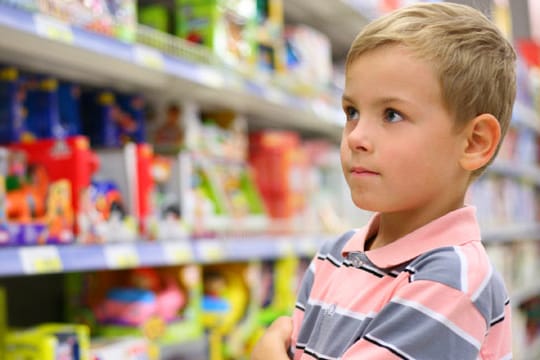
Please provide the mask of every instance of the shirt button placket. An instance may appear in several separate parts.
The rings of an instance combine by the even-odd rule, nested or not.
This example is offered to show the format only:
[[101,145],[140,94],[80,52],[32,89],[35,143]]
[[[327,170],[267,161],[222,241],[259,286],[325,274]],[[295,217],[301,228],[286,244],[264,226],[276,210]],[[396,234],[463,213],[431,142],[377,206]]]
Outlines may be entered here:
[[354,253],[350,254],[350,260],[355,268],[360,268],[363,264],[362,257],[361,259],[361,254],[357,253]]

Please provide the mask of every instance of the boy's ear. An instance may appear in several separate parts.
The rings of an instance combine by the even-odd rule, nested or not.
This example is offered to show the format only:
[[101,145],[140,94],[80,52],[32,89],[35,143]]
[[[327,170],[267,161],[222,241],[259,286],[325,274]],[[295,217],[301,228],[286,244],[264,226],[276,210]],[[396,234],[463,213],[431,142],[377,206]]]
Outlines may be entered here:
[[495,154],[501,137],[501,130],[499,122],[493,115],[485,113],[479,115],[469,122],[465,128],[463,133],[466,141],[460,162],[461,166],[466,170],[471,171],[477,170],[487,164]]

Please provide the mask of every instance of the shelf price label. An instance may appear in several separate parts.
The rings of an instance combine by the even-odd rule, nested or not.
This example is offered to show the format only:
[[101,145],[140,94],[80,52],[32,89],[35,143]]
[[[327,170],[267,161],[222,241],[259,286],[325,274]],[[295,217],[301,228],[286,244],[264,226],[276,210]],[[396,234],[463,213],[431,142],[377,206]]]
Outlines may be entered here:
[[189,243],[185,242],[166,242],[162,245],[166,261],[169,264],[184,264],[190,262],[194,260],[193,252],[191,247]]
[[217,88],[221,88],[225,86],[226,80],[223,74],[222,75],[219,71],[206,66],[200,66],[197,73],[197,78],[200,83],[206,86]]
[[19,249],[19,254],[24,273],[29,274],[37,274],[59,272],[63,270],[62,262],[57,248],[53,246],[36,246]]
[[109,269],[113,269],[132,268],[137,267],[140,263],[138,254],[135,246],[131,244],[115,244],[106,246],[104,250],[107,266]]
[[212,263],[221,261],[225,259],[226,253],[224,245],[217,241],[208,241],[203,240],[199,245],[199,252],[200,256],[203,261]]
[[165,67],[165,63],[164,58],[162,53],[155,49],[146,46],[140,45],[135,45],[133,48],[133,54],[135,63],[150,68],[157,70],[163,71]]
[[74,40],[74,36],[70,25],[56,19],[43,15],[39,14],[35,14],[34,17],[35,30],[38,35],[54,40],[55,40],[70,44],[73,44]]

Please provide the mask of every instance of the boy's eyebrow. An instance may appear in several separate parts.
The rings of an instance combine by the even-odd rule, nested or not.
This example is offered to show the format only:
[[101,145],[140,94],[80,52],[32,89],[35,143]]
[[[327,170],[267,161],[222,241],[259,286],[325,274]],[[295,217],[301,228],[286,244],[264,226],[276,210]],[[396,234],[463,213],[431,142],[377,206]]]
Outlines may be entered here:
[[345,94],[343,94],[342,97],[342,101],[346,101],[352,103],[354,103],[353,99]]
[[[406,99],[398,97],[386,97],[375,100],[377,101],[375,103],[384,105],[385,104],[397,102],[404,103],[408,103],[410,102]],[[349,96],[343,93],[342,97],[342,101],[351,102],[349,103],[354,103],[354,100]]]

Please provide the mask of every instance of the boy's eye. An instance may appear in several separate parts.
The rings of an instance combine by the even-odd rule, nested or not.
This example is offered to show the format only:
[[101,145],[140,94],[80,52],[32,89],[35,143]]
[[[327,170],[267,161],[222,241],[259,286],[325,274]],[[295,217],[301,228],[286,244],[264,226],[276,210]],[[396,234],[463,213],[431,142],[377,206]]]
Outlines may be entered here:
[[350,106],[346,106],[344,110],[344,111],[346,115],[347,121],[353,121],[358,119],[359,114],[357,110],[354,107]]
[[386,110],[385,111],[385,120],[388,122],[393,123],[398,122],[403,120],[403,119],[402,115],[398,112],[392,109],[388,109]]

